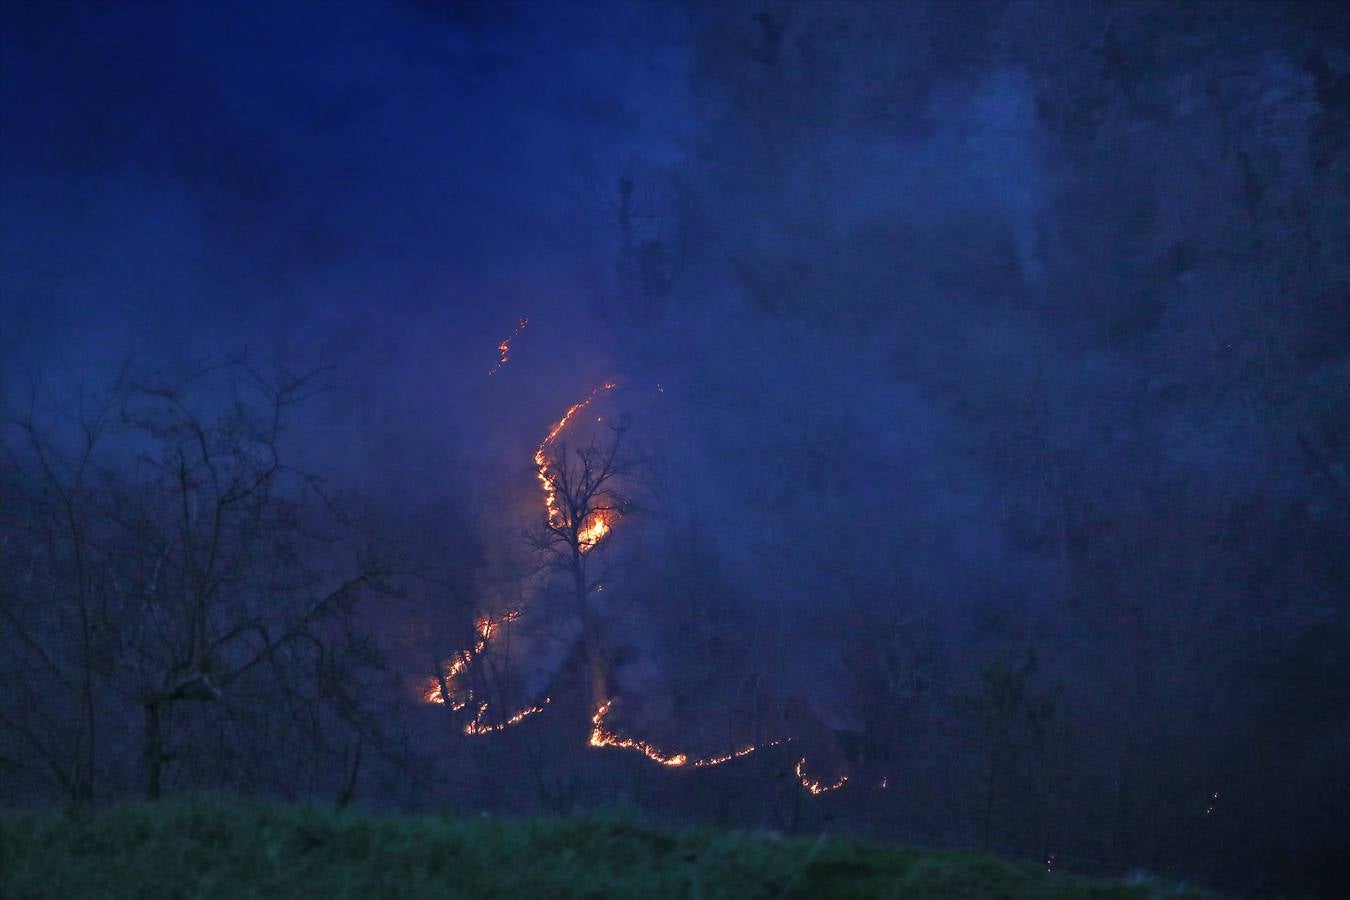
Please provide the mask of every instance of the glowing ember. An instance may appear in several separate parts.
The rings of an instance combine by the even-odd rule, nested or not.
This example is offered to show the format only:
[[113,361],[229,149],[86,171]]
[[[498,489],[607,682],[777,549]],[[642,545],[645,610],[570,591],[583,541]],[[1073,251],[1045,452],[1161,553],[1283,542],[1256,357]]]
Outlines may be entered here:
[[528,324],[528,318],[522,317],[518,321],[516,326],[512,333],[498,345],[499,359],[498,363],[489,371],[488,375],[494,375],[499,369],[508,364],[509,360],[510,347],[511,341],[519,335],[525,328]]
[[[633,750],[652,761],[669,768],[708,768],[722,765],[754,753],[760,746],[747,745],[721,755],[694,759],[683,753],[669,754],[644,741],[622,737],[604,727],[614,701],[609,700],[595,708],[588,743],[589,747]],[[516,621],[521,613],[513,609],[497,620],[484,615],[474,623],[478,639],[473,648],[459,652],[445,661],[441,677],[428,679],[423,695],[424,702],[446,704],[448,697],[452,710],[461,711],[474,701],[471,691],[460,697],[454,683],[495,637],[502,625]],[[543,492],[547,523],[554,528],[568,527],[567,514],[558,506],[556,486],[550,475],[549,449],[578,412],[585,410],[604,391],[614,390],[616,383],[608,382],[593,390],[586,398],[572,405],[552,427],[534,452],[533,460]],[[482,735],[500,732],[542,711],[551,701],[546,697],[539,705],[525,708],[504,720],[493,723],[486,721],[489,706],[487,702],[478,703],[474,719],[462,728],[465,735]],[[619,516],[613,510],[595,510],[577,528],[578,549],[583,552],[593,548],[611,532]],[[796,764],[795,773],[802,787],[814,796],[841,788],[850,779],[846,773],[831,785],[815,781],[805,773],[806,758],[802,757]],[[499,345],[500,359],[497,369],[508,362],[509,343],[527,324],[527,319],[521,319],[515,332]],[[793,739],[768,741],[762,747],[775,747]],[[884,790],[888,785],[888,778],[882,777],[879,787]],[[657,385],[658,392],[664,392],[664,387]]]
[[[511,610],[497,620],[487,616],[480,617],[474,624],[479,639],[471,650],[462,651],[445,661],[442,678],[429,678],[423,694],[423,702],[445,705],[447,701],[445,694],[448,690],[451,709],[457,712],[466,708],[473,700],[472,691],[467,692],[465,697],[458,696],[454,681],[466,671],[473,659],[482,654],[489,643],[499,632],[502,625],[517,621],[520,617],[519,610]],[[503,721],[492,723],[484,722],[489,707],[486,702],[479,704],[474,719],[463,728],[466,735],[477,735],[500,732],[541,711],[550,702],[550,698],[545,698],[540,705],[526,708]]]
[[529,717],[542,711],[551,702],[551,698],[545,697],[541,704],[523,709],[502,722],[496,723],[483,723],[489,706],[486,702],[481,705],[473,721],[467,724],[463,730],[466,735],[484,735],[503,731]]
[[805,773],[805,766],[806,760],[804,756],[798,762],[795,768],[795,772],[803,788],[813,795],[818,795],[836,790],[844,785],[848,780],[848,775],[844,774],[834,783],[829,785],[810,779]]
[[752,744],[728,754],[696,761],[692,764],[696,767],[711,767],[721,765],[736,759],[742,758],[755,752],[758,748]]
[[688,761],[686,754],[677,754],[668,756],[645,742],[624,738],[620,738],[604,729],[603,722],[612,705],[612,701],[607,701],[598,707],[592,719],[593,726],[589,740],[589,745],[597,748],[610,747],[635,750],[653,761],[669,767],[683,767]]
[[[651,760],[667,767],[681,767],[687,765],[698,768],[717,766],[749,755],[759,748],[750,745],[720,756],[691,760],[687,754],[667,754],[646,742],[629,738],[621,738],[604,728],[604,721],[612,706],[612,699],[598,707],[592,719],[593,726],[588,744],[592,747],[601,748],[608,747],[634,750]],[[775,741],[770,746],[780,743]]]
[[[538,479],[544,492],[546,517],[550,526],[561,527],[567,524],[566,515],[558,506],[556,495],[556,487],[548,474],[549,466],[547,451],[576,414],[589,406],[601,392],[613,390],[617,384],[613,382],[608,382],[593,390],[585,399],[572,405],[550,430],[545,438],[538,446],[533,457]],[[612,530],[613,514],[607,511],[597,511],[581,524],[578,534],[579,547],[583,553],[592,548]]]
[[[495,621],[486,616],[480,617],[475,623],[475,630],[480,637],[472,650],[461,651],[443,663],[444,669],[443,678],[430,678],[423,696],[424,702],[442,704],[447,702],[442,690],[442,684],[449,688],[453,699],[455,692],[453,682],[466,671],[472,660],[483,652],[503,624],[507,624],[517,621],[520,616],[519,610],[511,610]],[[457,711],[464,708],[465,702],[457,700],[452,705],[452,709]]]

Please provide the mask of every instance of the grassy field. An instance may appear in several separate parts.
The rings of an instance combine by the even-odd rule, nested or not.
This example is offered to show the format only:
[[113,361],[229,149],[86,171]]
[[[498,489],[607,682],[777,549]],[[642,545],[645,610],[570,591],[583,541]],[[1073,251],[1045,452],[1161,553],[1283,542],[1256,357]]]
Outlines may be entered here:
[[602,897],[647,898],[1141,898],[1163,895],[1158,887],[1079,879],[974,853],[938,853],[881,847],[835,839],[780,839],[770,835],[702,830],[671,831],[647,827],[619,817],[592,817],[563,820],[512,820],[381,816],[303,808],[199,800],[120,808],[83,815],[0,813],[0,898],[81,897],[527,898]]

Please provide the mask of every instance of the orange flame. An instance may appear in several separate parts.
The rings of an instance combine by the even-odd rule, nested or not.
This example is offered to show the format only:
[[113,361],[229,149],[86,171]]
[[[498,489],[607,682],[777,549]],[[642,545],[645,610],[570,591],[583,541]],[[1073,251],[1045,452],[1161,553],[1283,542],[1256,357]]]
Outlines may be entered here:
[[[604,728],[604,721],[613,704],[611,700],[599,705],[592,719],[593,726],[588,742],[591,747],[601,748],[610,747],[637,751],[647,758],[662,765],[673,768],[688,765],[696,768],[713,767],[747,756],[760,748],[750,744],[730,753],[718,756],[691,760],[686,753],[667,754],[647,742],[628,738],[622,738]],[[776,741],[768,746],[780,743]]]
[[[557,504],[556,487],[548,474],[549,464],[547,453],[548,449],[570,422],[575,414],[589,406],[601,392],[613,390],[617,384],[613,382],[607,382],[592,391],[586,398],[572,405],[550,430],[545,438],[538,446],[533,456],[537,477],[543,490],[547,520],[552,527],[559,527],[565,524],[567,518]],[[586,552],[600,542],[612,529],[613,516],[609,512],[601,511],[595,513],[581,525],[578,534],[578,543],[582,552]]]
[[608,511],[597,511],[587,519],[579,530],[577,536],[579,548],[584,552],[599,543],[612,529],[613,514]]
[[[588,745],[595,748],[632,749],[652,761],[669,768],[691,767],[704,768],[719,766],[754,753],[761,746],[747,745],[722,755],[693,759],[683,753],[668,754],[645,741],[621,737],[603,726],[614,700],[608,700],[598,706],[593,716]],[[447,661],[444,679],[430,678],[424,694],[424,702],[445,704],[441,683],[451,689],[452,710],[463,710],[472,699],[457,699],[452,684],[484,650],[503,624],[514,622],[521,614],[513,609],[496,621],[484,615],[474,624],[480,639],[471,650],[462,651]],[[558,505],[555,486],[549,475],[548,450],[577,413],[587,408],[601,393],[616,388],[615,382],[606,382],[566,410],[536,449],[533,456],[537,476],[543,491],[547,521],[555,528],[565,524],[565,515]],[[484,735],[502,731],[542,711],[552,700],[546,696],[539,705],[525,708],[500,723],[485,723],[489,703],[480,703],[473,720],[462,729],[466,735]],[[617,516],[611,511],[596,511],[578,529],[579,549],[584,552],[592,548],[612,530]],[[840,789],[850,779],[846,773],[831,784],[815,781],[805,773],[806,757],[801,757],[794,768],[801,786],[814,796]],[[513,334],[498,346],[501,357],[498,368],[507,363],[510,342],[528,323],[522,318]],[[767,742],[763,747],[776,747],[792,738]],[[879,788],[888,788],[888,778],[882,777]],[[658,392],[664,392],[664,387],[657,385]]]
[[510,345],[512,340],[518,336],[528,325],[528,318],[521,317],[512,333],[500,342],[497,348],[499,355],[499,362],[489,371],[488,375],[495,375],[495,373],[509,362]]
[[759,748],[753,745],[748,745],[742,748],[721,756],[697,760],[692,764],[696,767],[711,767],[718,766],[736,759],[742,758],[753,753]]
[[542,711],[551,702],[551,698],[545,697],[541,704],[523,709],[502,722],[496,723],[483,723],[488,709],[487,702],[481,705],[473,721],[465,725],[463,730],[466,735],[482,735],[504,731],[508,728],[517,724],[527,718]]
[[[471,690],[464,699],[458,696],[453,682],[466,671],[473,659],[484,652],[488,644],[498,633],[502,625],[517,621],[521,614],[519,610],[510,610],[499,619],[483,616],[475,621],[475,630],[479,638],[471,650],[461,651],[444,663],[445,671],[443,678],[428,678],[423,695],[423,702],[445,705],[447,701],[442,689],[443,684],[450,692],[450,704],[453,711],[463,711],[473,699]],[[480,735],[502,731],[541,711],[552,700],[546,697],[540,705],[525,708],[503,721],[494,723],[484,723],[489,706],[486,702],[479,704],[474,719],[463,728],[465,735]]]
[[810,779],[805,772],[806,758],[802,757],[798,762],[795,768],[795,772],[803,788],[813,795],[818,795],[836,790],[844,785],[848,780],[848,775],[844,774],[835,782],[829,785]]
[[[521,614],[519,610],[510,610],[496,621],[485,615],[475,621],[475,630],[480,637],[472,650],[461,651],[444,662],[445,670],[443,678],[444,684],[451,689],[452,699],[455,693],[453,682],[465,672],[473,659],[484,652],[488,643],[492,640],[502,625],[517,621]],[[447,701],[442,692],[442,679],[432,677],[429,681],[423,697],[424,702],[442,704]],[[456,712],[465,706],[464,701],[457,701],[451,706]]]
[[611,707],[613,701],[607,701],[598,707],[592,719],[593,726],[589,740],[589,745],[597,748],[610,747],[635,750],[651,760],[668,767],[682,767],[689,761],[685,754],[666,755],[645,742],[624,738],[620,738],[604,729],[603,722]]

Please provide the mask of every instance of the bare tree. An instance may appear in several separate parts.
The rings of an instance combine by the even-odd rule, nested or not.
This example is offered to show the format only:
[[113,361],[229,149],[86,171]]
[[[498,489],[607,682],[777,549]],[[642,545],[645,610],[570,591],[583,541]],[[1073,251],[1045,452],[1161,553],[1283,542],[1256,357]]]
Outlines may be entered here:
[[[138,743],[142,791],[152,799],[162,794],[171,772],[189,783],[293,787],[280,772],[302,748],[334,759],[306,760],[311,784],[367,743],[387,738],[364,708],[364,678],[381,664],[374,643],[362,635],[355,613],[359,603],[392,590],[391,571],[315,478],[289,466],[283,459],[284,424],[290,411],[317,389],[317,373],[265,378],[243,363],[207,368],[182,383],[121,384],[92,412],[41,414],[36,395],[6,433],[4,448],[21,505],[5,523],[6,575],[0,589],[0,614],[8,627],[1,638],[24,662],[3,675],[22,689],[56,692],[20,708],[5,706],[0,724],[79,801],[92,796],[100,714],[121,723],[138,714],[141,733],[107,737],[123,758]],[[359,764],[348,761],[341,776],[345,796],[353,792]],[[72,705],[79,725],[65,738],[58,737]],[[201,406],[225,411],[211,417],[199,412]]]
[[572,613],[580,625],[593,707],[610,700],[609,670],[611,665],[608,622],[595,596],[603,590],[609,568],[596,562],[619,517],[631,508],[632,502],[624,488],[625,478],[633,473],[634,462],[622,453],[630,424],[626,418],[608,427],[608,434],[569,454],[566,445],[559,445],[557,452],[540,473],[550,497],[543,523],[532,535],[532,544],[543,556],[545,569],[565,576]]
[[[120,609],[98,546],[104,536],[97,514],[97,499],[102,477],[95,453],[126,393],[120,379],[104,396],[77,398],[77,411],[62,422],[45,421],[39,411],[43,397],[42,385],[33,383],[22,409],[7,418],[0,436],[0,458],[4,459],[0,527],[0,635],[4,649],[0,671],[6,701],[0,705],[0,764],[34,778],[39,785],[58,786],[70,804],[80,805],[93,799],[100,738],[96,696]],[[52,434],[60,424],[69,425],[59,440]]]

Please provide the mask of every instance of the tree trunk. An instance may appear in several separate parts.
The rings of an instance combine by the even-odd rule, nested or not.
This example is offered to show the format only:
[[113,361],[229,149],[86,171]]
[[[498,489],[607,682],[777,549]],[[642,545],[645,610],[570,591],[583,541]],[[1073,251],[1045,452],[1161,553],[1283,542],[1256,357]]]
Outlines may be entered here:
[[601,626],[588,601],[586,570],[579,544],[573,543],[572,573],[574,584],[574,597],[583,632],[592,708],[597,709],[611,699],[608,684],[608,663],[604,649]]
[[592,703],[594,708],[598,708],[610,699],[608,684],[608,666],[602,651],[597,647],[589,646],[591,642],[588,639],[588,649],[590,682]]
[[344,786],[337,796],[335,803],[336,809],[341,810],[346,808],[354,797],[357,784],[362,757],[363,742],[359,739],[355,745],[355,752],[353,761],[348,772],[348,777]]

